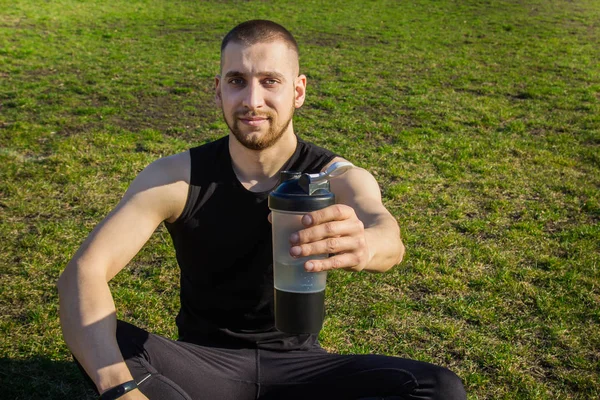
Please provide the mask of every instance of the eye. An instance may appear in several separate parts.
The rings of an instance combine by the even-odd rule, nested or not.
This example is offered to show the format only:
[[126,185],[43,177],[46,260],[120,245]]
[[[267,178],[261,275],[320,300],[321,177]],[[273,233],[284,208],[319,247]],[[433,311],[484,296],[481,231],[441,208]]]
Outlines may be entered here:
[[241,78],[233,78],[229,79],[228,83],[235,86],[240,86],[244,84],[244,80]]
[[277,84],[279,82],[276,79],[268,78],[263,81],[263,82],[265,85],[272,86]]

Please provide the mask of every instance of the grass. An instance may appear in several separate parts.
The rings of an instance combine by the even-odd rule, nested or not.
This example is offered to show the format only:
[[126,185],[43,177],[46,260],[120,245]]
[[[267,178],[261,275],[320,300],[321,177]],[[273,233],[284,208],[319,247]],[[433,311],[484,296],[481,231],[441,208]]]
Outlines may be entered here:
[[[405,261],[385,275],[330,273],[327,297],[328,317],[320,337],[325,348],[344,353],[377,352],[433,362],[450,367],[464,379],[470,399],[590,399],[600,397],[600,46],[600,4],[594,0],[468,1],[356,2],[110,2],[44,1],[0,1],[0,272],[0,379],[3,395],[10,399],[93,398],[82,382],[61,337],[55,281],[88,232],[116,203],[134,176],[151,161],[226,134],[219,110],[213,106],[213,79],[218,69],[220,40],[227,30],[247,18],[268,18],[284,23],[296,36],[301,47],[302,69],[309,81],[307,104],[297,113],[295,128],[304,138],[330,148],[372,171],[381,185],[385,203],[401,224],[408,253]],[[167,231],[161,227],[131,264],[110,283],[120,317],[165,336],[175,337],[174,315],[178,308],[178,272]]]

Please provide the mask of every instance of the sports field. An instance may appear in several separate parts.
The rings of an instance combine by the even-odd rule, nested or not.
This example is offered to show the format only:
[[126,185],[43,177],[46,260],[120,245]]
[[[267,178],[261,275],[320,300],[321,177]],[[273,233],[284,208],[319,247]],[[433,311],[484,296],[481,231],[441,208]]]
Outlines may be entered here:
[[[220,137],[228,132],[213,101],[214,75],[218,73],[220,40],[229,29],[248,18],[273,19],[294,33],[301,47],[301,71],[308,76],[307,102],[296,114],[295,129],[303,138],[329,148],[372,172],[380,183],[385,204],[399,221],[408,253],[404,262],[386,274],[331,272],[327,292],[327,317],[320,341],[328,350],[346,353],[384,353],[446,365],[462,377],[471,399],[600,399],[600,0],[279,1],[0,1],[0,397],[8,399],[94,399],[92,392],[86,388],[61,337],[56,279],[85,237],[116,203],[136,174],[153,160]],[[178,271],[168,232],[161,226],[144,249],[110,284],[120,318],[160,334],[176,338],[174,316],[178,309]]]

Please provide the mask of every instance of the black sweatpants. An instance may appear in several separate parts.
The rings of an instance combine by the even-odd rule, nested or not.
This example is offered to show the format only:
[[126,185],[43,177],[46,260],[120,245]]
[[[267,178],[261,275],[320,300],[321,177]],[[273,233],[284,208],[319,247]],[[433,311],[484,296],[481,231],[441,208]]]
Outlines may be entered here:
[[140,389],[150,400],[165,399],[221,400],[288,399],[332,400],[351,399],[442,399],[446,400],[467,399],[461,380],[452,371],[427,363],[381,355],[345,355],[331,354],[319,347],[309,350],[287,351],[276,351],[257,349],[233,349],[209,347],[173,340],[149,333],[123,321],[118,321],[117,338],[122,353],[130,370]]

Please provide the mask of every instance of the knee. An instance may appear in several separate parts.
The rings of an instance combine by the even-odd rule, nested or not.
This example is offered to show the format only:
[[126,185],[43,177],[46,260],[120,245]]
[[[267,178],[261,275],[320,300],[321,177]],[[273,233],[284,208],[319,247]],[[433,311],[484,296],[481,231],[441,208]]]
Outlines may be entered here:
[[141,356],[145,350],[145,344],[149,337],[149,333],[146,331],[133,325],[120,320],[117,321],[116,339],[121,352],[125,360]]
[[462,380],[453,372],[448,369],[440,367],[436,371],[434,378],[435,382],[434,384],[436,396],[434,397],[437,399],[452,400],[466,400],[466,392]]

